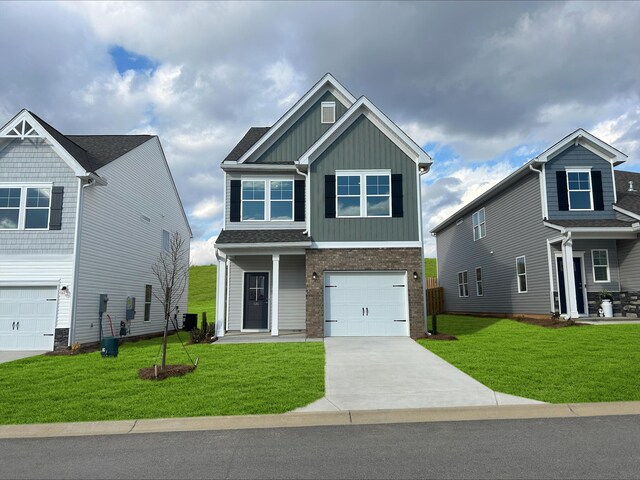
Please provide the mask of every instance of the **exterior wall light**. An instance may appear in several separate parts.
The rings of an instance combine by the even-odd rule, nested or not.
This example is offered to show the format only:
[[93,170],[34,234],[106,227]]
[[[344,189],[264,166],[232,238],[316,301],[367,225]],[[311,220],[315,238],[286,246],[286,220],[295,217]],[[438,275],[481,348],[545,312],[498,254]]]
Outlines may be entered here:
[[312,274],[312,278],[313,280],[317,280],[318,276],[318,274],[314,271]]
[[70,291],[68,287],[66,286],[62,286],[60,290],[60,293],[65,296],[68,297],[70,293]]
[[416,273],[414,270],[413,275],[414,280],[418,280],[419,277],[417,271]]

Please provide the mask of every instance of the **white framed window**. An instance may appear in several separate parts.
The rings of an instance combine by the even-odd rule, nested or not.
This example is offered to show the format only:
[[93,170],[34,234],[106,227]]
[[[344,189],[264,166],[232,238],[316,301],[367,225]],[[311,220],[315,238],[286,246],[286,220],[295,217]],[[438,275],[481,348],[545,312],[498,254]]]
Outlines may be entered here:
[[566,169],[567,182],[567,186],[569,206],[569,210],[578,211],[588,211],[593,210],[593,195],[591,181],[591,173],[589,169]]
[[269,218],[273,221],[289,221],[293,220],[293,180],[270,180],[270,213]]
[[162,248],[164,252],[169,252],[170,250],[170,233],[166,230],[162,230]]
[[485,213],[485,208],[483,208],[478,211],[474,213],[472,217],[473,221],[473,234],[474,242],[486,236]]
[[483,285],[482,268],[478,266],[475,270],[476,280],[476,292],[477,296],[483,296]]
[[468,272],[466,271],[460,271],[462,272],[458,272],[458,279],[459,297],[468,297],[469,295],[468,284]]
[[26,185],[0,184],[0,230],[4,229],[15,230],[47,230],[49,226],[51,202],[51,184],[34,184]]
[[321,124],[331,124],[335,123],[336,119],[336,103],[332,101],[333,102],[321,102]]
[[610,282],[610,271],[608,255],[608,249],[599,249],[597,250],[591,250],[593,274],[594,282],[599,283],[606,283]]
[[343,171],[336,173],[336,217],[340,218],[351,217],[391,217],[391,175],[389,171]]
[[265,180],[242,180],[242,197],[241,207],[242,211],[241,215],[242,221],[262,221],[266,219],[265,210],[266,197],[265,190]]
[[520,256],[516,258],[516,268],[518,289],[518,293],[528,293],[527,286],[526,263],[526,256]]

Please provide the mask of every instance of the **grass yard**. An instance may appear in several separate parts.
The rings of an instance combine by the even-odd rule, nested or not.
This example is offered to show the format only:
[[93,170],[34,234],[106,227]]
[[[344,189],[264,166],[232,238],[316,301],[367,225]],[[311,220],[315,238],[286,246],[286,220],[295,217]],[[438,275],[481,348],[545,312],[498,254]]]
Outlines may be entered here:
[[[37,356],[0,365],[0,424],[64,422],[199,416],[283,413],[312,402],[324,395],[324,345],[320,343],[193,345],[187,347],[193,358],[199,357],[199,366],[192,374],[160,381],[139,380],[137,375],[139,367],[152,366],[160,344],[160,338],[121,345],[118,358],[102,358],[99,352],[69,356]],[[168,345],[168,363],[189,363],[175,334]]]
[[428,277],[437,277],[436,259],[434,258],[426,258],[424,259],[425,269],[425,276]]
[[206,266],[191,266],[189,270],[188,313],[198,313],[198,325],[201,326],[202,312],[207,312],[207,321],[211,323],[215,320],[216,290],[217,272],[215,264]]
[[438,315],[438,331],[456,336],[459,341],[419,341],[422,345],[492,389],[497,391],[554,403],[624,401],[640,401],[640,325],[583,326],[553,329],[520,323],[512,320]]

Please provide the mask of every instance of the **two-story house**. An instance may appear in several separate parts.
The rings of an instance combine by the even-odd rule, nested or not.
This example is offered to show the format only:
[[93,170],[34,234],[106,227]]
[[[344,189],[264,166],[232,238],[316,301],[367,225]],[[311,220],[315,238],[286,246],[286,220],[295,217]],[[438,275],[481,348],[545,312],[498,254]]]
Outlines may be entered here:
[[451,312],[476,312],[506,314],[545,314],[559,311],[566,319],[597,315],[603,291],[612,293],[614,315],[632,317],[640,314],[640,187],[640,174],[616,170],[626,159],[626,155],[580,128],[543,152],[433,229],[437,244],[438,280],[445,291],[445,309]]
[[364,96],[357,99],[328,73],[272,126],[251,128],[224,160],[225,196],[224,226],[215,244],[218,261],[216,333],[221,337],[227,332],[268,332],[276,336],[287,330],[303,330],[308,337],[341,336],[422,336],[425,326],[421,198],[421,175],[429,171],[431,158]]
[[[189,246],[191,232],[158,137],[149,135],[64,135],[33,113],[23,109],[0,130],[0,350],[50,350],[78,343],[98,342],[101,315],[104,336],[138,336],[163,331],[163,307],[153,296],[161,286],[150,269],[163,250],[167,250],[171,233],[178,232]],[[181,311],[186,311],[187,291],[179,305]]]

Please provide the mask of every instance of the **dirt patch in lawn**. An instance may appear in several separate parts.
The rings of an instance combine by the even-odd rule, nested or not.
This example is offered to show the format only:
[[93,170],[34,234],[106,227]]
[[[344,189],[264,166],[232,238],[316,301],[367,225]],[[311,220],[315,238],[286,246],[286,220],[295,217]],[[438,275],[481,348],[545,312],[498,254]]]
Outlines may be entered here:
[[577,322],[573,320],[560,320],[549,318],[539,318],[523,317],[519,317],[514,319],[519,322],[528,324],[535,325],[547,328],[561,328],[570,327],[587,326],[588,324]]
[[420,337],[419,339],[422,340],[422,339],[429,340],[443,340],[447,341],[458,340],[455,336],[447,334],[442,333],[438,333],[436,334],[432,334],[429,336]]
[[171,377],[175,377],[182,376],[195,370],[194,365],[168,365],[163,369],[157,368],[157,378],[156,375],[156,368],[154,367],[143,368],[139,370],[139,378],[146,380],[162,380]]

